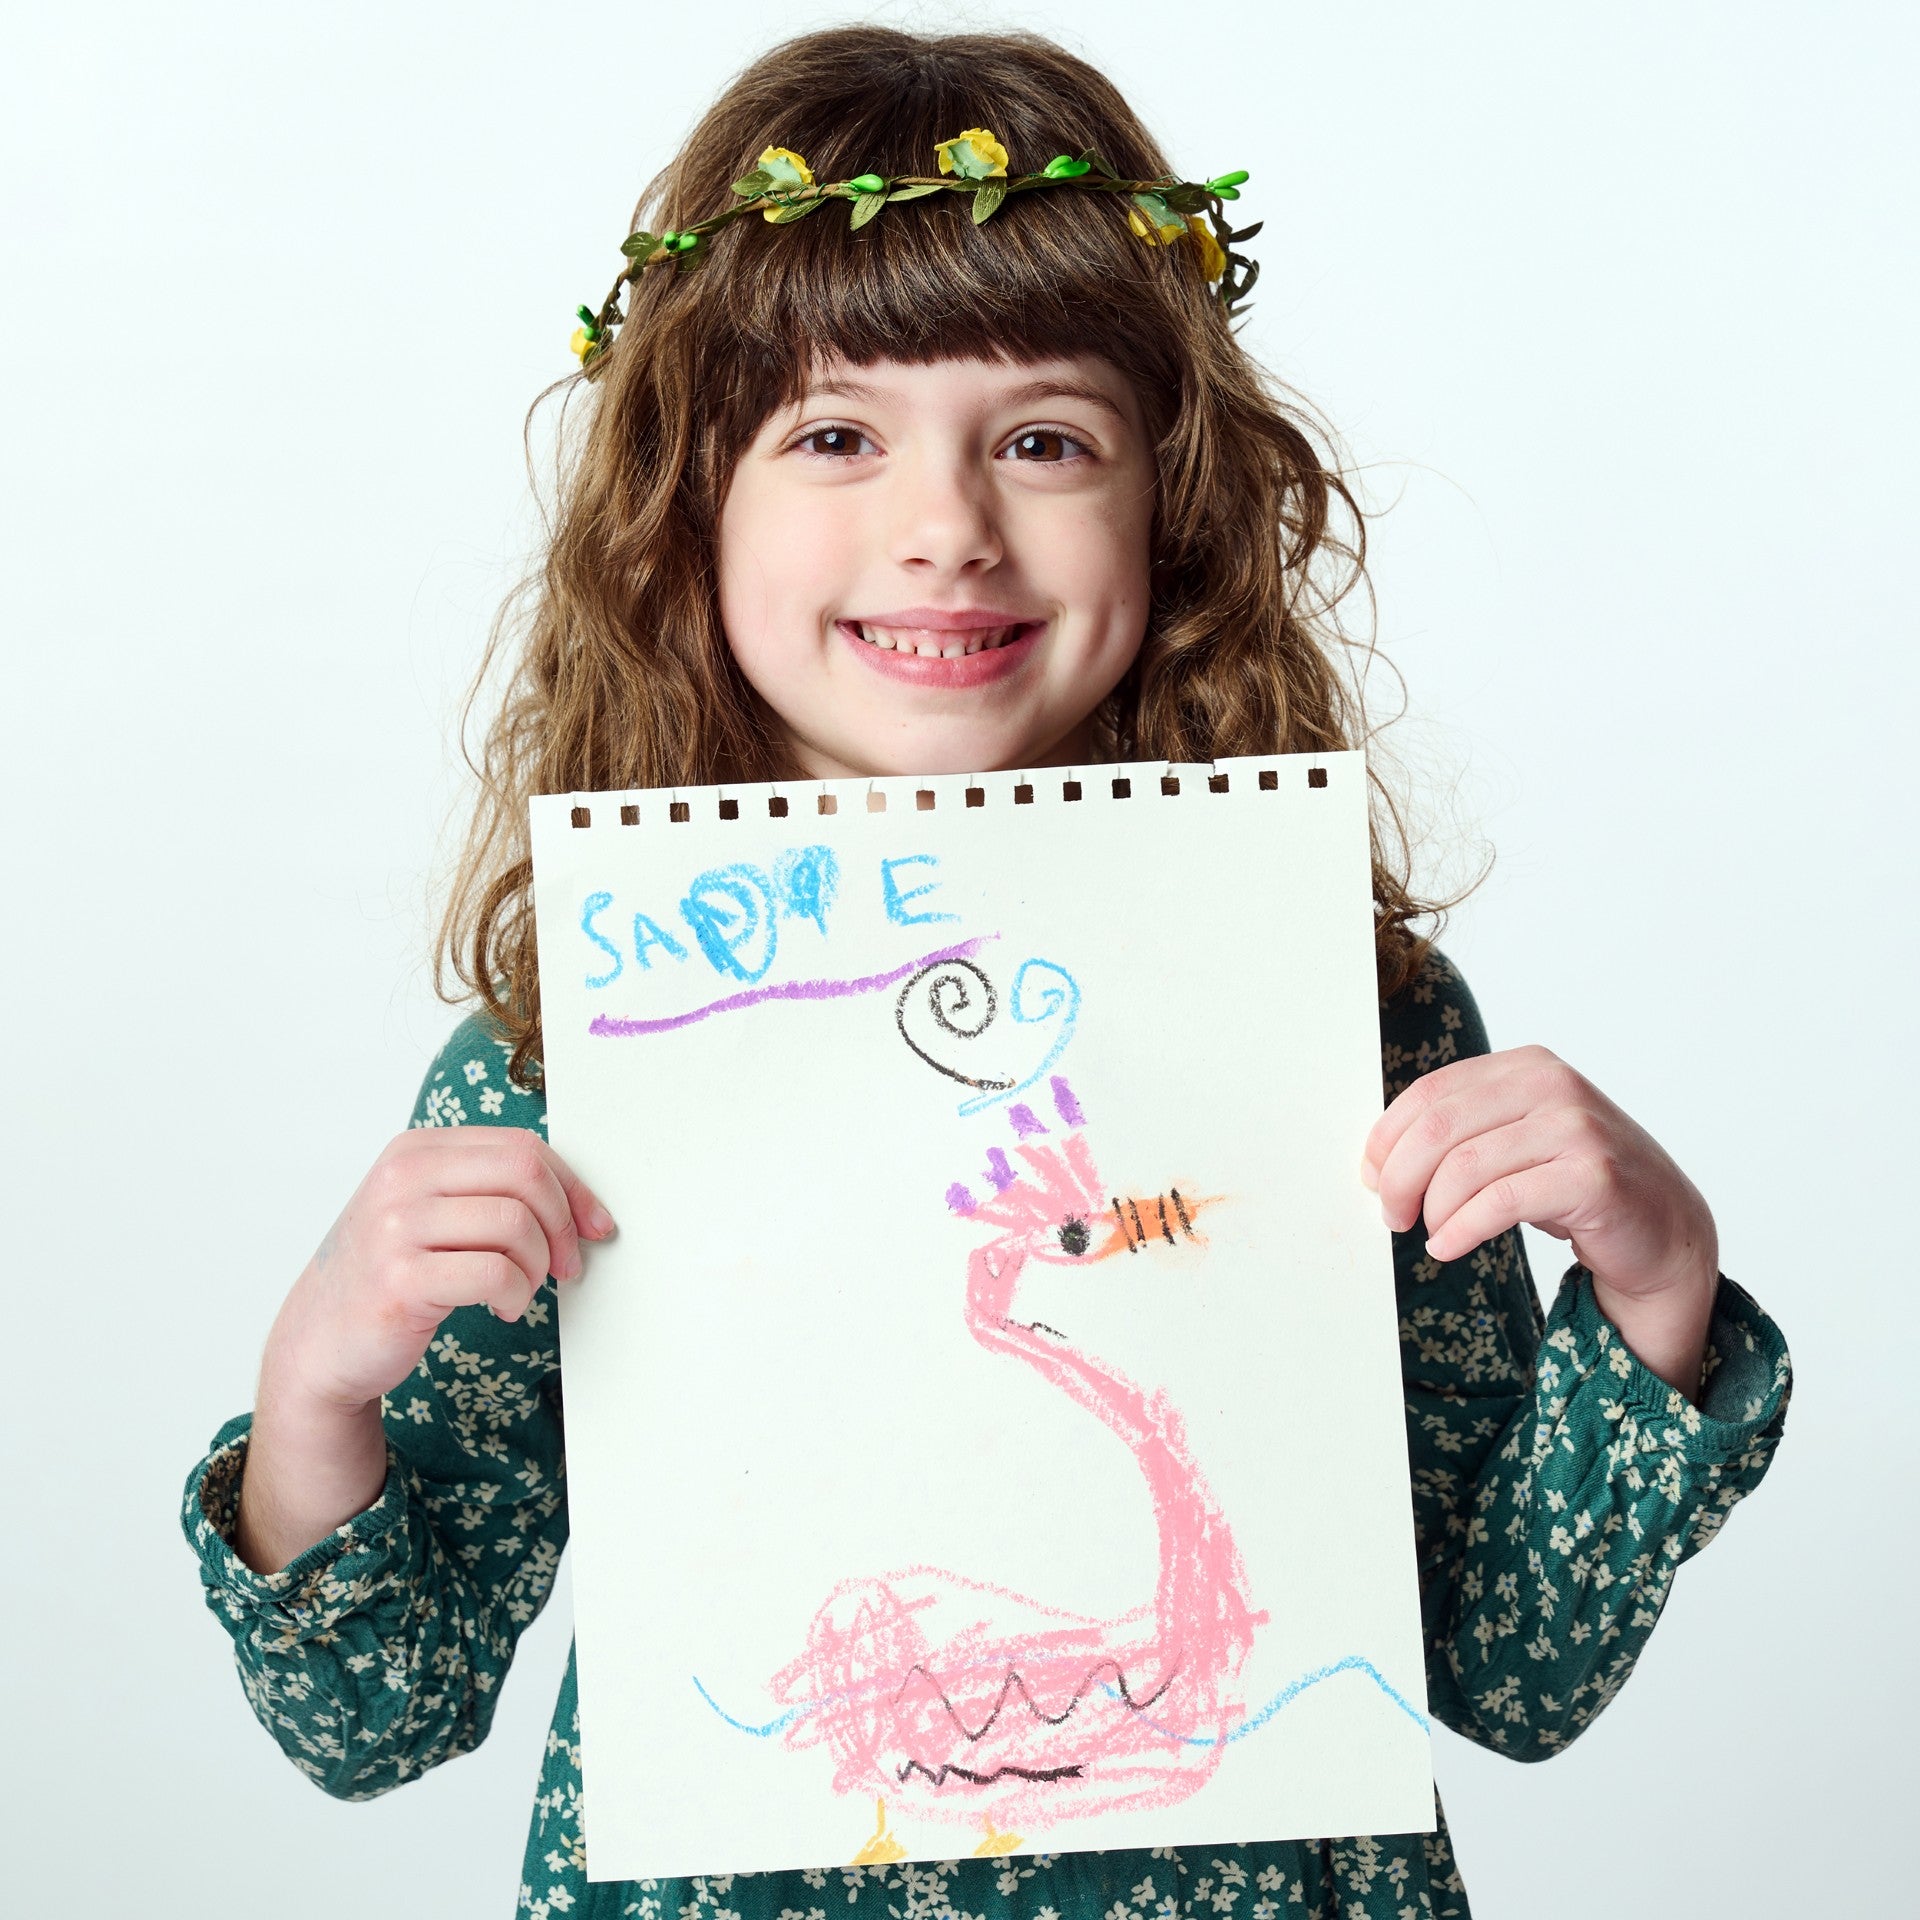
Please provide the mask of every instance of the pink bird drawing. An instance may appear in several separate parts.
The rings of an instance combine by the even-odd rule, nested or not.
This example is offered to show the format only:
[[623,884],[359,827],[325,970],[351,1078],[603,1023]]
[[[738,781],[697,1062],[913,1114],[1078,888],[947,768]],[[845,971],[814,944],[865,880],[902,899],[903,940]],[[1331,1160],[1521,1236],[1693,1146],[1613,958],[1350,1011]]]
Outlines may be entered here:
[[1059,1133],[1023,1105],[1009,1109],[1023,1171],[1016,1174],[1000,1148],[988,1155],[992,1197],[977,1202],[963,1185],[948,1190],[949,1209],[992,1235],[968,1257],[963,1320],[968,1335],[988,1352],[1025,1365],[1100,1421],[1130,1452],[1151,1496],[1159,1569],[1151,1601],[1115,1618],[1086,1617],[944,1570],[922,1565],[842,1582],[815,1613],[804,1649],[773,1678],[772,1693],[795,1710],[782,1736],[790,1747],[827,1748],[836,1790],[875,1799],[875,1827],[856,1864],[903,1858],[906,1850],[888,1828],[888,1802],[922,1817],[985,1828],[976,1853],[1006,1853],[1023,1844],[1021,1831],[1106,1811],[1169,1805],[1197,1791],[1218,1769],[1229,1732],[1245,1712],[1234,1686],[1265,1613],[1253,1609],[1231,1530],[1190,1451],[1177,1408],[1055,1328],[1020,1317],[1018,1291],[1029,1262],[1082,1267],[1115,1258],[1196,1259],[1205,1245],[1193,1222],[1207,1202],[1171,1189],[1148,1200],[1111,1191],[1098,1174],[1068,1082],[1053,1079]]

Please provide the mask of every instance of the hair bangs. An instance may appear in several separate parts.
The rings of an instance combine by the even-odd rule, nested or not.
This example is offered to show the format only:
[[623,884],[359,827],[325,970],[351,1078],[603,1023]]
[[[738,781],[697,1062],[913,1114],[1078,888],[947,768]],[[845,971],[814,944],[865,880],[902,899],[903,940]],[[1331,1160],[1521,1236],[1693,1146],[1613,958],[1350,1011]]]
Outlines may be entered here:
[[862,229],[852,231],[835,207],[792,228],[729,232],[722,239],[739,241],[732,260],[707,264],[716,279],[708,374],[740,388],[728,422],[733,452],[774,408],[797,401],[818,365],[834,359],[865,366],[887,359],[916,365],[942,359],[1037,361],[1097,352],[1121,367],[1148,406],[1149,394],[1177,388],[1179,368],[1172,344],[1182,333],[1169,310],[1167,280],[1181,272],[1200,282],[1200,269],[1187,248],[1148,247],[1127,226],[1122,198],[1065,191],[1024,194],[1003,204],[988,226],[976,226],[962,197],[942,194],[888,209]]

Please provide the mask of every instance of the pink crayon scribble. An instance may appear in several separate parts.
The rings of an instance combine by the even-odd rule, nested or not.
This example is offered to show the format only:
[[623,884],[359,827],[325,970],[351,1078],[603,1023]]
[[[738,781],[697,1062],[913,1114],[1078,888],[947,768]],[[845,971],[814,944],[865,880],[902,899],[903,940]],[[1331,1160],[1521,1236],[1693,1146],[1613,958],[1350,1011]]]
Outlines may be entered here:
[[[838,1791],[886,1798],[940,1821],[1011,1828],[1180,1801],[1211,1778],[1246,1707],[1233,1688],[1264,1614],[1252,1609],[1234,1537],[1189,1451],[1181,1418],[1162,1391],[1149,1392],[1051,1327],[1014,1318],[1016,1288],[1028,1261],[1080,1266],[1162,1244],[1159,1232],[1136,1232],[1141,1217],[1179,1225],[1167,1244],[1199,1240],[1190,1224],[1204,1203],[1192,1197],[1123,1202],[1103,1185],[1078,1130],[1056,1143],[1016,1145],[1028,1171],[963,1215],[998,1232],[969,1257],[964,1315],[967,1331],[985,1350],[1021,1361],[1098,1418],[1127,1446],[1148,1486],[1156,1522],[1159,1571],[1152,1602],[1115,1618],[1083,1617],[934,1566],[842,1581],[814,1616],[805,1649],[772,1679],[774,1697],[797,1709],[782,1735],[789,1747],[827,1747]],[[1080,1119],[1069,1092],[1057,1104]]]

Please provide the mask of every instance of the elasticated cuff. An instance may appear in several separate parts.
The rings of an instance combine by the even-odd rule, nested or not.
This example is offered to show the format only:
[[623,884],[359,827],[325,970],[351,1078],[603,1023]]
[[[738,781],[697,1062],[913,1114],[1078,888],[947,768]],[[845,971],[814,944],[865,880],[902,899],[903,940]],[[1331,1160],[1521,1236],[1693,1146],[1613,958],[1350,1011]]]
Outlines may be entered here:
[[249,1413],[228,1420],[215,1435],[206,1456],[191,1470],[183,1489],[182,1526],[199,1560],[208,1604],[235,1618],[252,1612],[285,1642],[304,1641],[373,1600],[393,1579],[404,1577],[407,1550],[405,1469],[389,1441],[387,1476],[378,1499],[276,1572],[261,1574],[248,1567],[233,1550],[234,1529],[253,1415]]
[[1566,1272],[1549,1321],[1548,1348],[1555,1346],[1554,1333],[1561,1329],[1572,1336],[1572,1350],[1589,1358],[1595,1383],[1604,1387],[1610,1375],[1623,1410],[1634,1418],[1642,1436],[1704,1465],[1725,1465],[1746,1459],[1778,1435],[1791,1391],[1791,1360],[1781,1331],[1745,1290],[1720,1273],[1709,1322],[1704,1395],[1699,1407],[1644,1365],[1633,1353],[1617,1327],[1597,1306],[1590,1270],[1577,1263]]

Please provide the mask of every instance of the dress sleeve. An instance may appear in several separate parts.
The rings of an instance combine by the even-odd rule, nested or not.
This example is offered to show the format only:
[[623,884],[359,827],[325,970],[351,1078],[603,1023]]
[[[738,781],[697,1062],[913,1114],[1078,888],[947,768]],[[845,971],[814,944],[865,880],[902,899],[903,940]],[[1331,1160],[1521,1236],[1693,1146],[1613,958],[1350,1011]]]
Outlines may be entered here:
[[[242,1684],[252,1710],[291,1761],[333,1797],[367,1800],[483,1741],[519,1636],[547,1601],[567,1535],[554,1285],[549,1275],[519,1322],[498,1321],[483,1304],[450,1312],[413,1374],[382,1400],[389,1470],[376,1502],[271,1575],[252,1572],[231,1546],[253,1416],[246,1413],[224,1423],[185,1483],[182,1526],[198,1557],[206,1604],[231,1638]],[[427,1071],[410,1124],[523,1126],[545,1137],[545,1099],[506,1080],[509,1046],[476,1016],[460,1024]]]
[[[1430,1703],[1440,1720],[1472,1740],[1520,1759],[1544,1759],[1576,1737],[1623,1686],[1663,1606],[1677,1568],[1707,1543],[1765,1473],[1781,1434],[1792,1380],[1782,1334],[1749,1295],[1721,1274],[1712,1313],[1703,1404],[1696,1406],[1641,1364],[1597,1306],[1588,1270],[1570,1267],[1550,1312],[1543,1314],[1517,1228],[1448,1263],[1427,1257],[1422,1224],[1393,1240]],[[1382,1010],[1385,1099],[1445,1062],[1491,1050],[1466,981],[1436,949],[1411,985]]]

